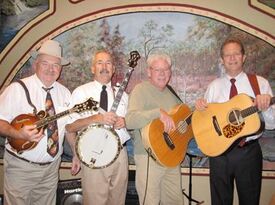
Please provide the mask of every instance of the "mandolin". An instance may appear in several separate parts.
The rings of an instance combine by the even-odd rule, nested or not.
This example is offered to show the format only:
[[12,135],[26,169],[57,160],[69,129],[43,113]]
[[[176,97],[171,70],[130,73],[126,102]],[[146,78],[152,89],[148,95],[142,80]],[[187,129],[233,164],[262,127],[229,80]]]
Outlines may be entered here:
[[[48,116],[48,115],[44,110],[40,111],[36,114],[23,114],[19,115],[15,118],[12,120],[11,125],[17,130],[21,129],[23,126],[28,125],[36,125],[38,130],[42,129],[45,129],[48,124],[59,119],[60,118],[75,112],[79,113],[90,110],[95,110],[97,109],[96,105],[99,103],[90,98],[88,100],[80,104],[76,104],[73,108],[69,109],[57,114],[52,116]],[[21,139],[16,139],[8,137],[8,139],[7,137],[8,142],[15,151],[20,154],[24,151],[33,149],[39,143],[37,142],[33,142]]]

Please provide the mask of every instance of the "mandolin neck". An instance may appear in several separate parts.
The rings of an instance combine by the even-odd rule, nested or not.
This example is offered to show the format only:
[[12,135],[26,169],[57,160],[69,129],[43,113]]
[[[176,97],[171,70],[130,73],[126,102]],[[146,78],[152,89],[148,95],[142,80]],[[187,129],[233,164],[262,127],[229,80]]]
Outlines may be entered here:
[[37,128],[41,128],[44,127],[50,123],[57,120],[62,117],[70,114],[74,112],[76,108],[72,108],[67,110],[52,116],[49,116],[45,118],[40,119],[40,120],[35,123],[37,126]]

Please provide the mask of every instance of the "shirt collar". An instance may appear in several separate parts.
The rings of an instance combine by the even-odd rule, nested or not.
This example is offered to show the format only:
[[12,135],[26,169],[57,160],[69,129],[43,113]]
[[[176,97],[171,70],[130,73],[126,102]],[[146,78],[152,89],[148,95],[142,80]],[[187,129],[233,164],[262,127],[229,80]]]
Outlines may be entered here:
[[[42,87],[46,87],[38,77],[35,73],[34,75],[34,78],[37,85],[42,88]],[[48,87],[53,87],[54,89],[56,82],[56,81],[50,86]]]
[[[95,80],[96,87],[101,89],[104,84],[102,84],[99,82]],[[105,84],[107,88],[108,89],[112,88],[111,83],[110,81],[109,83]]]
[[[235,77],[233,78],[236,79],[236,81],[237,81],[245,75],[245,73],[243,71],[240,73]],[[232,77],[227,74],[225,75],[228,80],[232,79]]]

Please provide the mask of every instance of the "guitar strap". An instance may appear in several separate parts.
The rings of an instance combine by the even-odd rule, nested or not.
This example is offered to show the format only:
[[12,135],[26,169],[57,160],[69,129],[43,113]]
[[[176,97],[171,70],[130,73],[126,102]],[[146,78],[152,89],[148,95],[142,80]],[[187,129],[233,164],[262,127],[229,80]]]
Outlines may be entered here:
[[[255,97],[260,94],[260,91],[258,82],[257,78],[255,74],[251,74],[247,73],[247,78],[248,76],[249,81],[254,93]],[[259,131],[255,132],[258,133],[263,131],[261,130],[263,130],[265,126],[264,121],[262,115],[260,115],[261,123]],[[246,138],[248,138],[246,137],[242,139],[238,142],[238,143],[240,147],[242,147],[246,144],[250,142],[246,142]],[[254,141],[253,139],[250,143]]]
[[175,91],[172,87],[173,86],[171,86],[167,84],[166,87],[179,99],[183,104],[183,102]]
[[22,80],[18,79],[17,81],[14,81],[20,84],[24,89],[26,96],[28,102],[31,107],[33,107],[33,113],[36,114],[37,112],[37,110],[33,103],[31,101],[30,97],[29,92],[26,86]]
[[251,85],[252,88],[255,95],[255,97],[260,94],[260,91],[258,82],[257,78],[255,74],[248,74],[247,72],[247,76]]

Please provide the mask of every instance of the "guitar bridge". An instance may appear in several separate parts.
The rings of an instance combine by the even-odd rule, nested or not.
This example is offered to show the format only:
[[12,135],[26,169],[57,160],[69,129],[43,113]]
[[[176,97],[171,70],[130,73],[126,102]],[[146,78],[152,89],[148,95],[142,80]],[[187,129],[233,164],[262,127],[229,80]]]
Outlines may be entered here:
[[170,137],[168,133],[167,132],[163,132],[163,136],[165,141],[167,145],[171,150],[175,149],[175,146]]
[[216,116],[213,116],[212,118],[212,122],[214,126],[215,130],[220,137],[222,134],[220,127],[217,120]]

